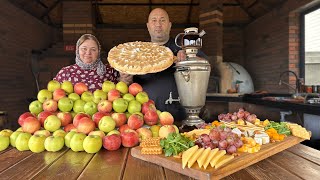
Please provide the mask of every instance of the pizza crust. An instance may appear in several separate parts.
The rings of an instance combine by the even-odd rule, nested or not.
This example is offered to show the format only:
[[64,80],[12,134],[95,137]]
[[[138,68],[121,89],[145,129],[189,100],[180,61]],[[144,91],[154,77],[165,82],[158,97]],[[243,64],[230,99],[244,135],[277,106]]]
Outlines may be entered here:
[[164,46],[160,46],[155,43],[148,42],[134,41],[136,42],[131,42],[120,44],[114,47],[109,51],[108,56],[108,61],[111,67],[115,69],[120,72],[133,75],[140,75],[150,73],[154,73],[162,71],[166,69],[172,65],[174,61],[174,56],[171,50]]

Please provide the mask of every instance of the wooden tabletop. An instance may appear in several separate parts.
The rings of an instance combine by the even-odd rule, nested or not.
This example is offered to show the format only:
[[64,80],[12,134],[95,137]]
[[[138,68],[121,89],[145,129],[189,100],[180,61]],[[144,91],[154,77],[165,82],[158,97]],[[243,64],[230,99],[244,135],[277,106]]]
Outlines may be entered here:
[[[75,179],[138,179],[154,180],[159,179],[177,180],[182,179],[193,179],[157,165],[137,159],[131,156],[129,148],[122,148],[116,151],[101,150],[96,154],[89,154],[85,152],[75,152],[66,148],[58,152],[44,152],[36,154],[29,151],[21,152],[14,148],[9,148],[0,153],[0,179],[53,179],[57,180],[68,179],[68,180]],[[320,176],[320,151],[311,148],[301,144],[299,144],[248,167],[226,177],[223,179],[244,179],[248,180],[253,179],[288,179],[292,180],[297,179],[318,179]]]

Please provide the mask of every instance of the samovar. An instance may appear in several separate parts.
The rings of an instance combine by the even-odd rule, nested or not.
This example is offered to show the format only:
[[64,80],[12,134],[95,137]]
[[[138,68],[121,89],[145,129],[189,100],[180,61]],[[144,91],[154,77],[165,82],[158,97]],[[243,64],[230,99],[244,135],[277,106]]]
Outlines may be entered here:
[[[195,126],[205,122],[199,116],[200,110],[205,104],[206,98],[206,94],[208,86],[209,78],[211,70],[211,66],[207,60],[203,58],[197,57],[198,49],[202,48],[202,41],[201,37],[205,34],[204,30],[198,33],[198,28],[193,27],[189,28],[186,28],[183,33],[178,34],[175,39],[176,45],[182,48],[186,53],[186,59],[175,64],[176,70],[174,74],[176,82],[180,100],[181,105],[185,108],[187,115],[186,119],[182,123],[182,127],[186,125],[189,126]],[[181,39],[179,44],[178,39]]]

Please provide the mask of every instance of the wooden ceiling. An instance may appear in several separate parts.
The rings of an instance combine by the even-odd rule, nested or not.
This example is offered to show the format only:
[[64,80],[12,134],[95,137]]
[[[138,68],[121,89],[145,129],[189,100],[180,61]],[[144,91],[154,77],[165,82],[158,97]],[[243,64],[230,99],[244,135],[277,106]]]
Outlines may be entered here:
[[[77,0],[80,1],[90,1],[94,10],[97,24],[100,25],[108,25],[108,27],[113,27],[117,26],[124,27],[132,25],[143,25],[146,23],[148,15],[151,9],[158,7],[165,9],[169,14],[171,22],[173,22],[174,26],[180,26],[196,25],[198,24],[199,10],[199,0],[176,0],[174,1],[164,0],[87,0]],[[246,25],[269,12],[274,8],[282,5],[287,0],[223,0],[223,13],[224,25]],[[58,27],[62,27],[62,8],[63,0],[11,0],[11,2],[18,7],[44,22],[52,26]]]

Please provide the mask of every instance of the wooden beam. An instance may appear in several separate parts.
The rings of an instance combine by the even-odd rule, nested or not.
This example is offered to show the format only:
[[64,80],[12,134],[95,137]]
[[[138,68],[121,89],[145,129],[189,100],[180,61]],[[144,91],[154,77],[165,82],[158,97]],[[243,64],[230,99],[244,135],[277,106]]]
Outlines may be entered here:
[[62,0],[56,0],[53,5],[48,8],[41,16],[40,18],[42,19],[50,13],[61,1]]
[[223,3],[223,6],[240,6],[240,4],[238,3]]
[[97,0],[95,0],[95,9],[96,21],[97,25],[99,23],[103,23],[103,21],[100,10],[98,4]]
[[251,15],[252,14],[248,11],[249,10],[242,5],[244,4],[241,4],[239,0],[235,0],[240,4],[240,8],[245,12],[246,12],[246,13],[250,18],[251,19],[255,19],[255,17]]
[[252,8],[258,1],[259,0],[255,0],[254,2],[250,4],[247,8],[248,9]]
[[198,6],[200,4],[198,3],[151,3],[153,2],[145,3],[112,3],[98,2],[98,5],[105,6],[151,6],[149,5],[156,6],[190,6],[190,5],[194,6]]
[[40,0],[37,0],[35,1],[43,7],[47,9],[49,7]]
[[[192,7],[194,6],[190,5],[189,8],[188,14],[187,17],[187,23],[190,24],[191,20]],[[193,2],[193,0],[191,0],[190,3],[191,5]]]

